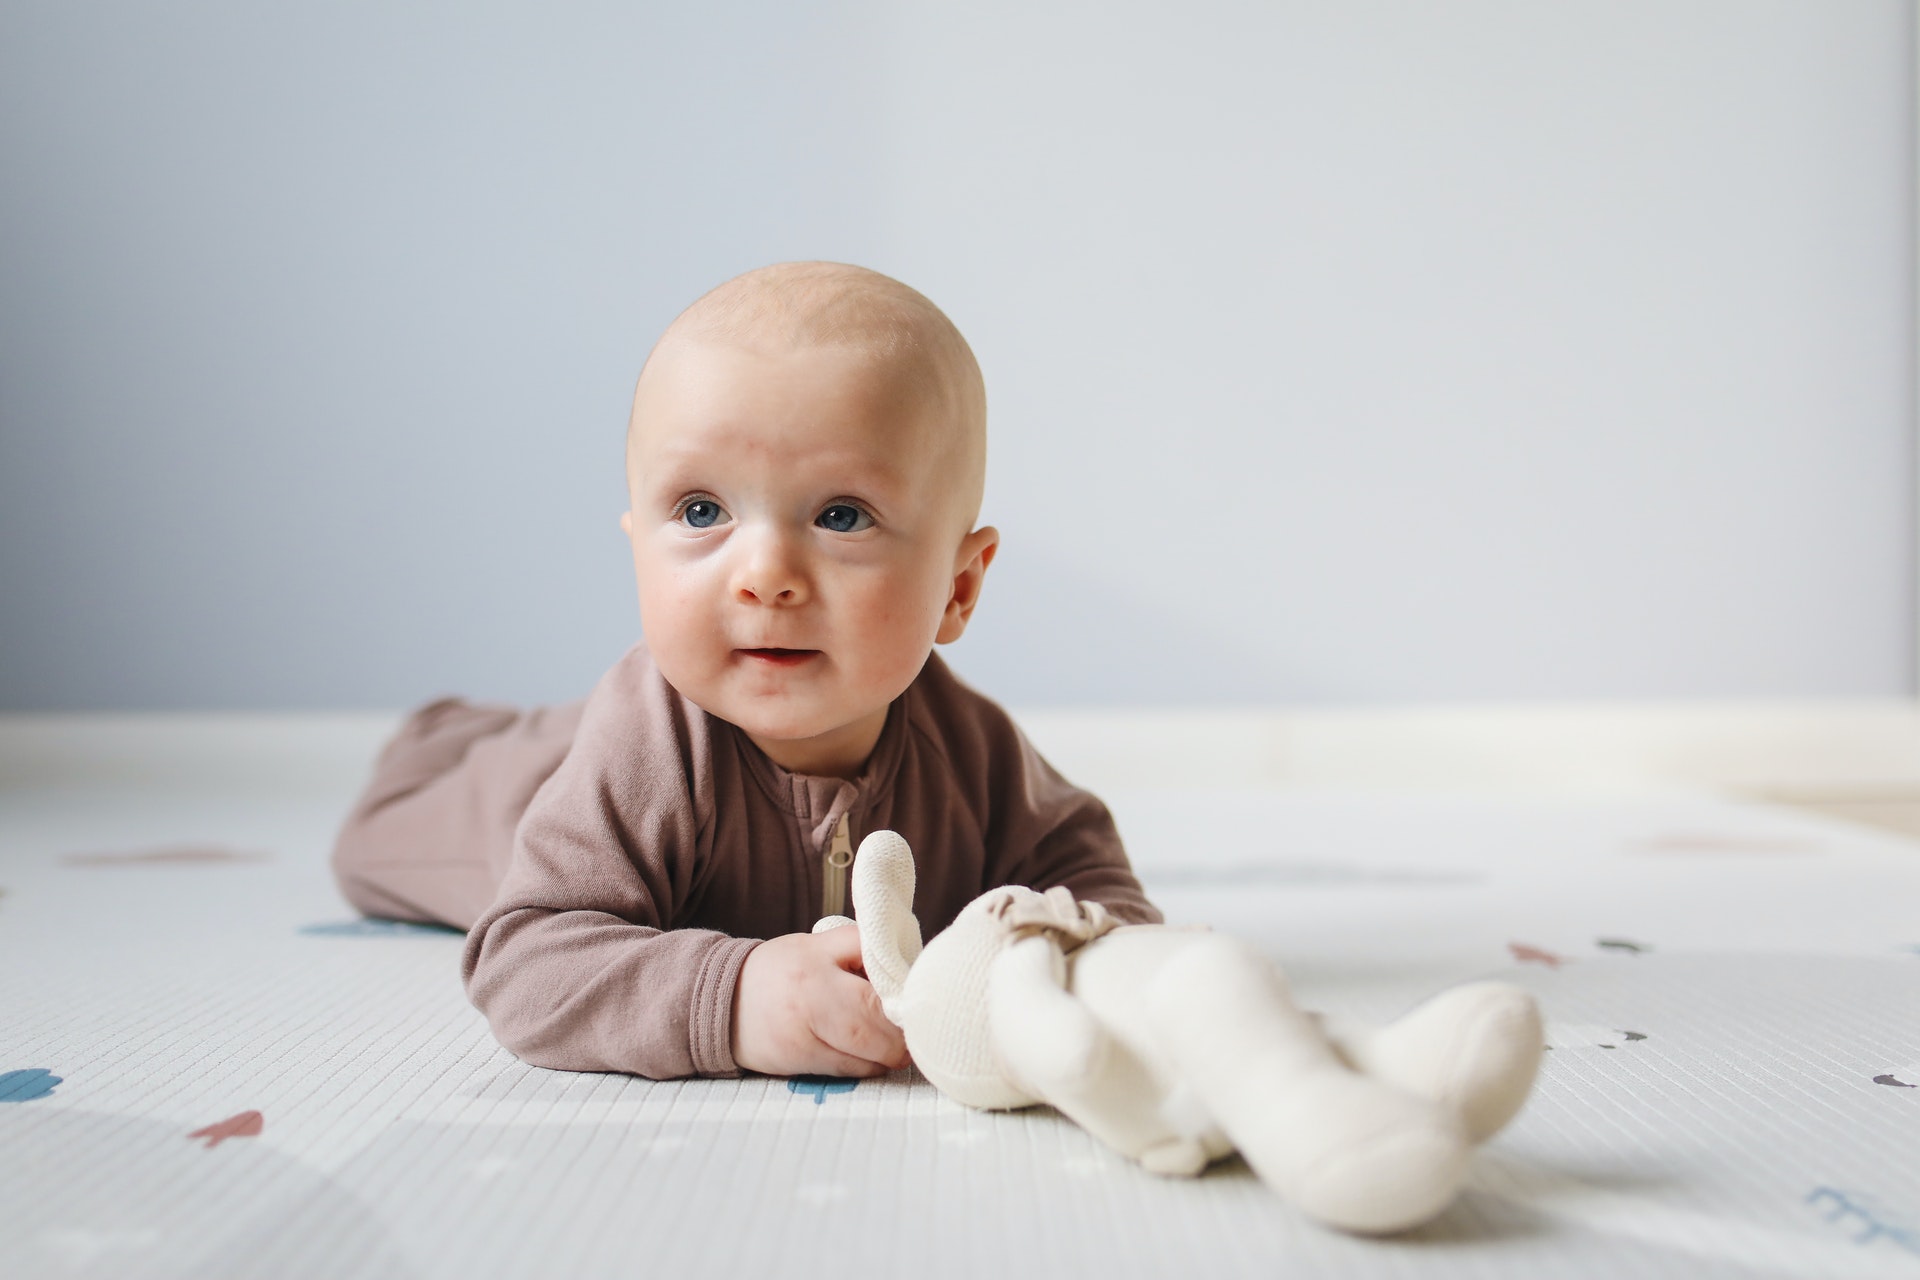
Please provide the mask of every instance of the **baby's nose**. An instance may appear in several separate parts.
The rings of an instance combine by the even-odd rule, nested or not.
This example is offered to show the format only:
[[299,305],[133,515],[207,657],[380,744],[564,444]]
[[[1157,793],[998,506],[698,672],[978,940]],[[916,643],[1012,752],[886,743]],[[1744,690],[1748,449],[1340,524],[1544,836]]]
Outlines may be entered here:
[[804,601],[808,593],[803,558],[787,538],[775,533],[769,533],[750,541],[735,577],[736,598],[744,603],[793,605]]

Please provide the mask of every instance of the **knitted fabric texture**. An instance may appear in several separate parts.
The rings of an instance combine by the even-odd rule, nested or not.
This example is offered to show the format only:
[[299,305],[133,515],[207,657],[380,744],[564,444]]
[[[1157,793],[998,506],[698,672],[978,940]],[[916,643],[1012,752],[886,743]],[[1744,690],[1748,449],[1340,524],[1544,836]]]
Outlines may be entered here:
[[1076,900],[1070,890],[1061,885],[1036,896],[1008,896],[993,904],[990,912],[1011,935],[1011,940],[1019,940],[1043,934],[1051,936],[1066,954],[1117,927],[1118,923],[1099,903]]

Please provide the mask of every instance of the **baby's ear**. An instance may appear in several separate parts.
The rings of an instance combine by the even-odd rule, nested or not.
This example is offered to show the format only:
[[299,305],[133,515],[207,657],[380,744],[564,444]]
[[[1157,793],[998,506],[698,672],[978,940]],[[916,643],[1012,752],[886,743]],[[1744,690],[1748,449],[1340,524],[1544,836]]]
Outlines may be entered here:
[[852,867],[852,896],[861,933],[862,959],[867,976],[893,1017],[895,1010],[890,1004],[902,993],[908,972],[922,950],[921,930],[912,910],[916,874],[911,849],[898,833],[883,830],[870,833],[861,844]]
[[956,553],[955,572],[950,597],[936,632],[935,643],[946,644],[958,640],[964,632],[979,599],[987,569],[995,557],[1000,539],[997,529],[987,526],[973,531],[963,539]]

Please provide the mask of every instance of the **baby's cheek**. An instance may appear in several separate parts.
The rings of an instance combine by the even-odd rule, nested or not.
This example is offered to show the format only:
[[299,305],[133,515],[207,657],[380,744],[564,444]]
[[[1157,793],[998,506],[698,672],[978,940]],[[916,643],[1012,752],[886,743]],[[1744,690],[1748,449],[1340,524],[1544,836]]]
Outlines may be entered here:
[[864,589],[855,593],[849,602],[852,623],[880,649],[911,648],[917,643],[912,637],[920,628],[918,621],[925,608],[913,589],[914,584],[894,581],[877,584],[862,584]]
[[680,665],[698,661],[704,653],[720,643],[718,629],[714,626],[694,593],[664,588],[656,590],[643,591],[640,610],[643,630],[650,650],[658,662]]
[[906,687],[919,673],[932,649],[935,624],[928,621],[922,611],[897,600],[876,604],[869,613],[863,630],[866,672],[875,689],[890,698]]

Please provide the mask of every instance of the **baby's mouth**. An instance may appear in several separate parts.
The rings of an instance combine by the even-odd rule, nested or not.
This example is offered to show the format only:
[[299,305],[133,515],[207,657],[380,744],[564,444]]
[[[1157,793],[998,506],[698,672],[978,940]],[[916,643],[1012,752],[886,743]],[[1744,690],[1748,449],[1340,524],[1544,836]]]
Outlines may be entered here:
[[799,665],[819,655],[820,651],[807,649],[765,648],[750,648],[737,651],[751,659],[776,666],[790,667]]

